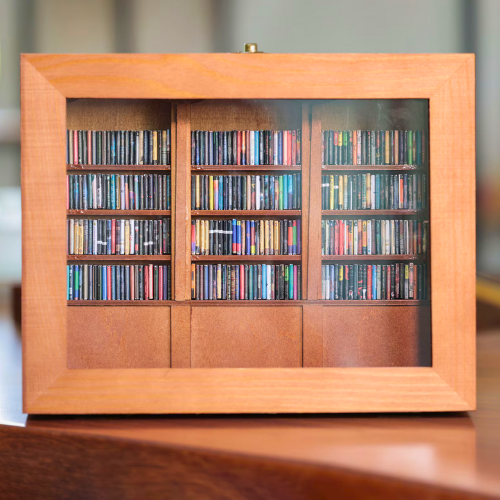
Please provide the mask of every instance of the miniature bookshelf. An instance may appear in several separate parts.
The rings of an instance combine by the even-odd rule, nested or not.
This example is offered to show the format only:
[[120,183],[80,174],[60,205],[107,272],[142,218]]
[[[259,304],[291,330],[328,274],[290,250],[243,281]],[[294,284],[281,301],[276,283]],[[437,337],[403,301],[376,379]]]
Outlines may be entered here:
[[[34,341],[35,315],[40,299],[33,287],[44,280],[48,283],[48,314],[63,319],[51,327],[61,342],[56,350],[65,388],[78,391],[79,379],[96,394],[85,401],[60,396],[57,404],[51,392],[40,397],[30,374],[24,408],[35,413],[180,412],[401,411],[471,409],[472,298],[465,286],[473,281],[472,250],[473,222],[464,209],[473,206],[473,159],[469,135],[456,131],[457,123],[474,127],[469,107],[457,122],[448,101],[437,101],[422,83],[417,92],[393,80],[383,93],[354,86],[346,93],[333,83],[328,92],[318,91],[313,80],[296,84],[298,92],[290,94],[281,83],[269,83],[270,91],[253,93],[250,87],[227,83],[232,92],[221,93],[213,82],[205,95],[197,91],[187,97],[154,87],[122,87],[122,83],[91,86],[86,91],[68,84],[62,98],[55,89],[58,121],[38,132],[33,121],[45,105],[31,79],[46,69],[33,67],[45,56],[27,56],[23,68],[23,153],[25,336],[28,346]],[[67,163],[59,169],[65,149],[65,130],[171,130],[171,165],[98,165]],[[192,159],[192,131],[301,130],[301,164],[267,165],[200,165]],[[66,209],[66,175],[85,174],[165,174],[170,176],[171,210]],[[171,254],[151,255],[67,254],[66,219],[123,219],[157,221],[164,218],[171,218]],[[300,207],[278,210],[202,210],[192,204],[191,176],[275,176],[300,174]],[[192,254],[191,221],[300,220],[300,254]],[[135,265],[171,266],[171,298],[167,300],[67,300],[67,266]],[[425,161],[333,165],[323,161],[323,136],[325,130],[424,130]],[[426,176],[423,208],[328,209],[323,206],[323,176],[382,176],[387,179],[408,175]],[[215,270],[217,265],[242,269],[273,265],[273,272],[288,266],[296,270],[300,283],[293,299],[198,300],[192,293],[197,268]],[[398,220],[426,224],[426,251],[389,251],[366,252],[324,253],[323,221],[383,222],[393,228]],[[371,299],[366,271],[377,273],[420,268],[418,297],[390,295],[390,277],[383,298]],[[333,274],[342,265],[359,277],[360,297],[325,300],[325,265]],[[467,351],[466,396],[434,373],[459,370],[462,362],[449,354]],[[391,65],[371,56],[367,60],[380,65],[381,73],[405,75],[407,60],[396,57]],[[456,76],[451,69],[466,59],[442,56],[442,74],[436,70],[436,84]],[[53,239],[30,247],[36,222],[50,224]],[[245,63],[268,60],[270,56],[234,56],[235,71],[244,81]],[[197,77],[175,59],[188,87]],[[299,56],[283,56],[284,60],[271,58],[282,70]],[[48,149],[32,141],[31,128],[44,136]],[[427,70],[434,56],[426,56],[429,64],[409,58],[419,71]],[[51,200],[30,189],[35,181],[44,186]],[[134,73],[133,63],[123,60],[121,68],[130,79]],[[103,73],[113,72],[111,62],[95,62]],[[313,67],[329,73],[329,64],[311,61]],[[65,74],[63,69],[47,74],[49,81]],[[25,357],[25,367],[37,365],[28,351]],[[85,82],[85,70],[77,65],[78,81]],[[347,71],[353,76],[366,64],[353,56],[360,68]],[[468,104],[470,92],[463,88],[460,94]],[[435,384],[434,394],[427,402],[428,387]],[[204,55],[209,66],[217,67],[216,60]],[[164,81],[165,76],[151,74],[152,81]],[[354,400],[345,399],[345,391],[354,391]],[[42,178],[35,165],[44,165],[45,174]],[[270,400],[262,391],[270,383]],[[272,64],[263,71],[275,76]],[[422,248],[419,231],[415,245]],[[43,315],[42,324],[54,321]],[[49,369],[43,363],[34,371]],[[450,174],[449,161],[457,164]],[[458,248],[449,250],[448,240]],[[137,56],[145,63],[150,56]],[[451,217],[460,224],[447,224]],[[186,396],[179,400],[177,389]]]

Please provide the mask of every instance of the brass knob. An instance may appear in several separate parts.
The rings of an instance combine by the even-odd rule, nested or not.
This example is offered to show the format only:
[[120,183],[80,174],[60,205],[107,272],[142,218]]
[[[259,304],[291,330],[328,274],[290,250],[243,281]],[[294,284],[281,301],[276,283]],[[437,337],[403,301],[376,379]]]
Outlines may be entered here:
[[244,53],[260,53],[260,51],[258,51],[257,43],[245,43],[244,48]]

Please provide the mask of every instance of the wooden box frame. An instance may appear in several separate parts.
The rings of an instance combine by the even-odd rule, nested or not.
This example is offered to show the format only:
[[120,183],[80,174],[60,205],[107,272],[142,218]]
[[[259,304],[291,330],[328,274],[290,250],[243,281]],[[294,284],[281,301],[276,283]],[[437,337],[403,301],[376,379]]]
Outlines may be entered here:
[[[287,55],[269,54],[111,55],[22,55],[21,64],[23,231],[23,411],[36,414],[98,413],[386,412],[475,410],[476,401],[475,374],[475,88],[474,55]],[[318,299],[321,255],[316,251],[302,257],[307,259],[309,274],[304,280],[305,300],[292,304],[302,308],[303,368],[275,368],[219,369],[189,368],[190,305],[188,273],[176,273],[174,301],[170,303],[171,345],[177,354],[172,356],[171,368],[68,369],[67,358],[65,275],[66,166],[65,161],[66,98],[177,99],[177,125],[189,120],[189,108],[182,99],[371,99],[421,98],[429,100],[430,130],[431,223],[432,367],[392,368],[310,368],[322,349],[321,303]],[[175,172],[175,165],[190,164],[188,156],[190,136],[180,128],[176,138],[177,153],[172,165],[175,203],[172,222],[175,234],[175,266],[190,264],[188,231],[179,231],[190,217],[186,201],[190,195],[186,169]],[[320,196],[319,170],[311,169],[310,205],[302,208],[310,227],[303,233],[313,247],[318,236],[318,218],[307,218]],[[312,144],[311,161],[317,152]]]

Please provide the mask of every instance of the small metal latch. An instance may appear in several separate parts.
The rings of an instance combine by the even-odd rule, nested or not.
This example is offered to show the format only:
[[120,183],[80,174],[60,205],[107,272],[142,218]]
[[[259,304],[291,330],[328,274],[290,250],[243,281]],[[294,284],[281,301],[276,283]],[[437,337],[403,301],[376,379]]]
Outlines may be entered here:
[[260,51],[258,51],[257,43],[245,43],[244,47],[244,51],[241,53],[263,53]]

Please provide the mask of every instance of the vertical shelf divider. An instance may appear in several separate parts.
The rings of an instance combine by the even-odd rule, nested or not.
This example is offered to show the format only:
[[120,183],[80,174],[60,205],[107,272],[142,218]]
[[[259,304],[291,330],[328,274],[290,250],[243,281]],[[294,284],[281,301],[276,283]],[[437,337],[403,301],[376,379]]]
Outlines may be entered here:
[[190,239],[191,215],[190,209],[191,205],[191,139],[190,116],[191,105],[187,103],[178,103],[177,108],[175,166],[175,231],[174,250],[175,260],[174,266],[175,272],[175,301],[185,301],[191,299],[191,258],[190,251],[191,243]]
[[301,299],[306,300],[309,298],[307,285],[308,281],[308,263],[309,237],[310,178],[311,152],[311,143],[310,138],[311,134],[310,113],[310,103],[305,101],[302,105],[301,147],[301,183],[302,187],[301,200],[301,217],[302,233],[301,250],[302,272],[302,287],[301,285],[302,294]]
[[319,112],[319,106],[315,104],[312,108],[311,135],[310,148],[310,186],[309,215],[309,245],[307,258],[308,276],[307,300],[317,300],[321,299],[321,267],[322,263],[321,248],[321,179],[322,172],[321,157],[321,122]]

